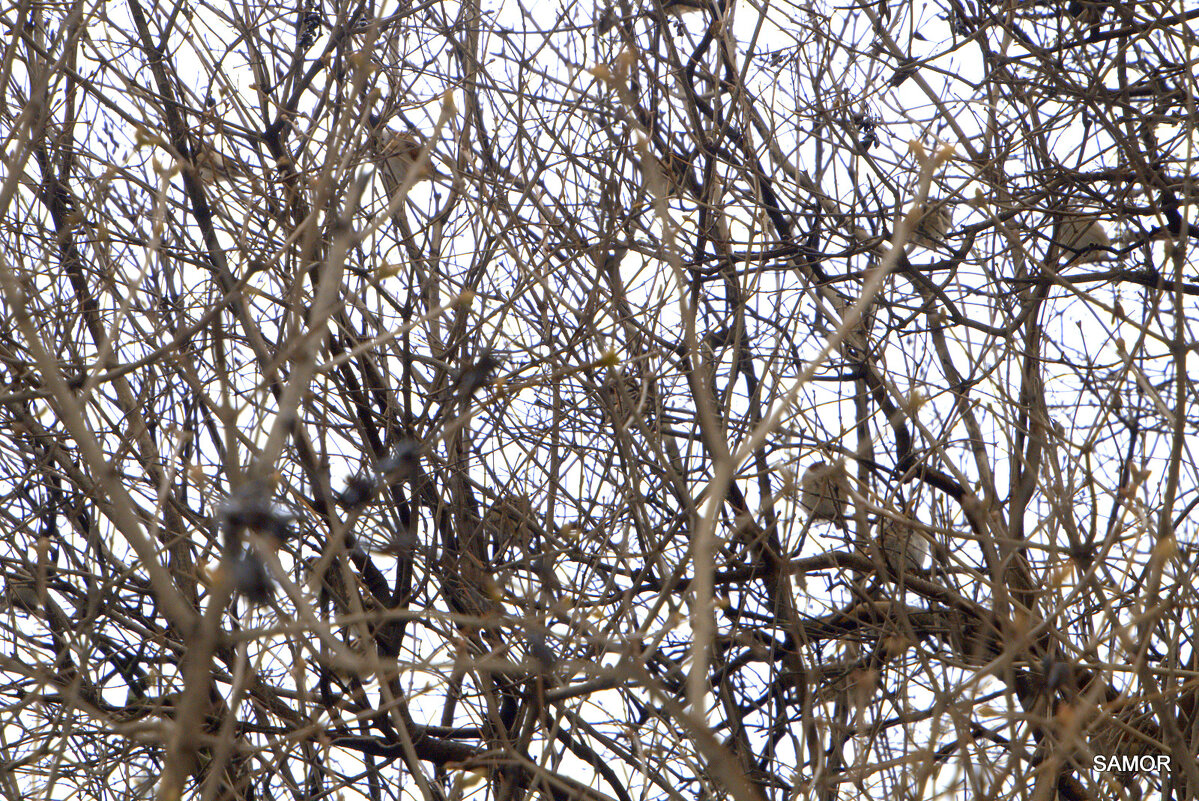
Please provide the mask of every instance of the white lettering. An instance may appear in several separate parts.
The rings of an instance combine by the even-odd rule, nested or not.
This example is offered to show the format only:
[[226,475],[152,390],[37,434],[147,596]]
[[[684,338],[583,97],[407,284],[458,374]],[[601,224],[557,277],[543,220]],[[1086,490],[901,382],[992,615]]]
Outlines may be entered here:
[[1163,772],[1167,770],[1170,764],[1170,756],[1161,754],[1155,755],[1110,755],[1096,754],[1093,761],[1093,770],[1098,771],[1153,772],[1151,771]]

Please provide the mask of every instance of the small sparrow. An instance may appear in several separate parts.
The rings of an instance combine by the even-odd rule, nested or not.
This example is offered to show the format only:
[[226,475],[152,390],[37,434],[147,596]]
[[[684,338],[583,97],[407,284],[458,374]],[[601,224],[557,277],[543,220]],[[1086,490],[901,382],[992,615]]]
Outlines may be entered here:
[[[380,173],[397,186],[408,180],[410,172],[420,159],[424,141],[423,137],[415,131],[400,132],[385,126],[378,117],[371,115],[370,119],[371,131],[368,146]],[[413,180],[414,183],[432,178],[434,173],[428,157],[420,162]]]
[[668,152],[664,157],[653,156],[662,178],[666,185],[663,189],[666,197],[684,197],[690,193],[693,180],[692,165],[688,158],[680,154]]
[[595,19],[595,26],[596,30],[599,35],[604,35],[614,28],[618,21],[618,13],[616,9],[611,6],[607,6],[603,10]]
[[493,373],[500,366],[500,362],[493,356],[489,350],[484,350],[475,362],[462,368],[456,377],[450,391],[465,399],[469,399],[479,390],[491,382]]
[[1080,263],[1101,261],[1107,258],[1106,249],[1111,248],[1111,239],[1103,226],[1093,215],[1075,212],[1060,221],[1059,243],[1070,251],[1070,260]]
[[484,517],[484,525],[492,532],[498,547],[502,549],[510,545],[525,547],[530,542],[536,521],[534,508],[529,498],[522,494],[506,494],[499,497],[490,507]]
[[947,235],[952,225],[952,212],[949,206],[944,202],[929,200],[917,214],[917,219],[910,240],[913,244],[926,249],[935,249],[942,246]]
[[192,163],[198,177],[204,184],[211,184],[231,181],[249,176],[249,171],[246,165],[225,155],[208,145],[203,145],[197,149],[193,156]]
[[844,463],[840,461],[830,464],[822,461],[814,464],[805,471],[801,479],[801,503],[804,508],[808,509],[814,519],[842,521],[848,508],[849,483]]
[[9,577],[2,596],[6,606],[34,614],[38,614],[42,606],[44,593],[39,591],[37,583],[33,578],[23,574],[18,573]]
[[889,570],[896,574],[923,569],[929,552],[929,544],[925,535],[909,522],[883,517],[879,524],[878,543],[881,549],[881,554]]
[[501,613],[503,592],[494,579],[489,569],[469,554],[458,554],[444,552],[441,564],[443,591],[452,611],[464,615],[481,618],[491,617]]

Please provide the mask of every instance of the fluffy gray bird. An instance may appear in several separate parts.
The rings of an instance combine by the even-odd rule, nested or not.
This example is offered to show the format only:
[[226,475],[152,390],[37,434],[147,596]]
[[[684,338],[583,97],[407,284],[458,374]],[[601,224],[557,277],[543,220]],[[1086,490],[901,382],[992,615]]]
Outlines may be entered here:
[[490,507],[484,517],[484,525],[495,535],[497,545],[502,549],[510,546],[527,547],[532,538],[533,528],[536,524],[535,511],[529,498],[522,494],[514,493],[500,496]]
[[801,479],[801,503],[804,508],[808,509],[814,519],[842,521],[848,508],[849,488],[848,476],[843,461],[831,463],[820,461],[810,466],[804,473]]
[[927,249],[935,249],[944,245],[945,239],[952,226],[952,210],[946,202],[929,200],[921,209],[911,236],[911,242],[919,247]]
[[929,543],[923,532],[915,525],[908,521],[884,517],[880,521],[878,531],[878,544],[884,561],[889,570],[897,575],[902,573],[920,570],[924,568],[929,553]]
[[1106,230],[1096,217],[1085,212],[1073,211],[1069,215],[1062,218],[1059,225],[1059,243],[1063,245],[1073,254],[1078,254],[1071,260],[1081,263],[1101,261],[1108,257],[1106,250],[1111,247],[1111,240]]

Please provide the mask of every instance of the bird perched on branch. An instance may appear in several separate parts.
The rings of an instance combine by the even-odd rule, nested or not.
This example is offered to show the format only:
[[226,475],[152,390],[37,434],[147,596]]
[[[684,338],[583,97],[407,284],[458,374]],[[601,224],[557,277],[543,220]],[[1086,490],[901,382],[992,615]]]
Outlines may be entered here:
[[409,180],[410,173],[412,184],[432,178],[434,174],[428,155],[421,159],[421,153],[425,143],[424,137],[416,131],[397,131],[385,125],[380,117],[373,114],[368,117],[370,125],[370,136],[368,140],[368,147],[379,171],[389,182],[397,186]]
[[1111,240],[1106,230],[1095,216],[1074,209],[1060,220],[1058,242],[1073,254],[1070,260],[1082,263],[1100,261],[1107,258],[1105,251],[1111,247]]
[[935,249],[944,245],[944,241],[952,225],[952,211],[945,201],[938,201],[930,199],[918,210],[913,210],[908,214],[915,217],[915,223],[912,229],[911,242],[920,247],[927,249]]
[[44,588],[40,591],[34,578],[21,572],[17,572],[8,577],[3,593],[0,597],[3,599],[4,605],[24,611],[31,614],[39,614],[43,604]]
[[843,461],[831,463],[820,461],[810,466],[804,473],[801,479],[801,503],[804,508],[808,509],[814,519],[842,522],[848,508],[849,486],[848,476]]
[[612,6],[607,6],[597,16],[594,23],[597,33],[602,36],[607,33],[615,27],[619,19],[619,13],[617,9]]
[[504,593],[493,577],[488,565],[483,563],[477,556],[469,552],[458,554],[446,550],[443,554],[440,565],[445,596],[451,610],[457,613],[482,619],[493,618],[503,613],[502,598]]
[[878,545],[884,562],[889,571],[896,575],[917,571],[923,569],[928,555],[929,543],[923,532],[910,521],[884,517],[879,521],[878,536]]
[[889,81],[890,86],[897,87],[901,85],[909,78],[917,73],[919,61],[915,59],[908,58],[900,61]]
[[[690,159],[686,156],[671,152],[667,152],[664,156],[651,156],[655,161],[657,169],[664,184],[662,191],[665,196],[683,197],[692,192],[692,185],[696,182],[691,172],[692,164]],[[655,183],[658,176],[649,176],[651,185]]]
[[217,150],[209,144],[204,144],[193,148],[192,165],[200,181],[206,184],[212,184],[222,182],[229,182],[239,179],[248,177],[250,173],[247,166],[241,162],[227,156]]
[[507,494],[499,497],[490,507],[484,517],[484,525],[492,534],[497,552],[504,550],[509,546],[527,547],[532,538],[535,523],[534,510],[530,499],[522,494]]

